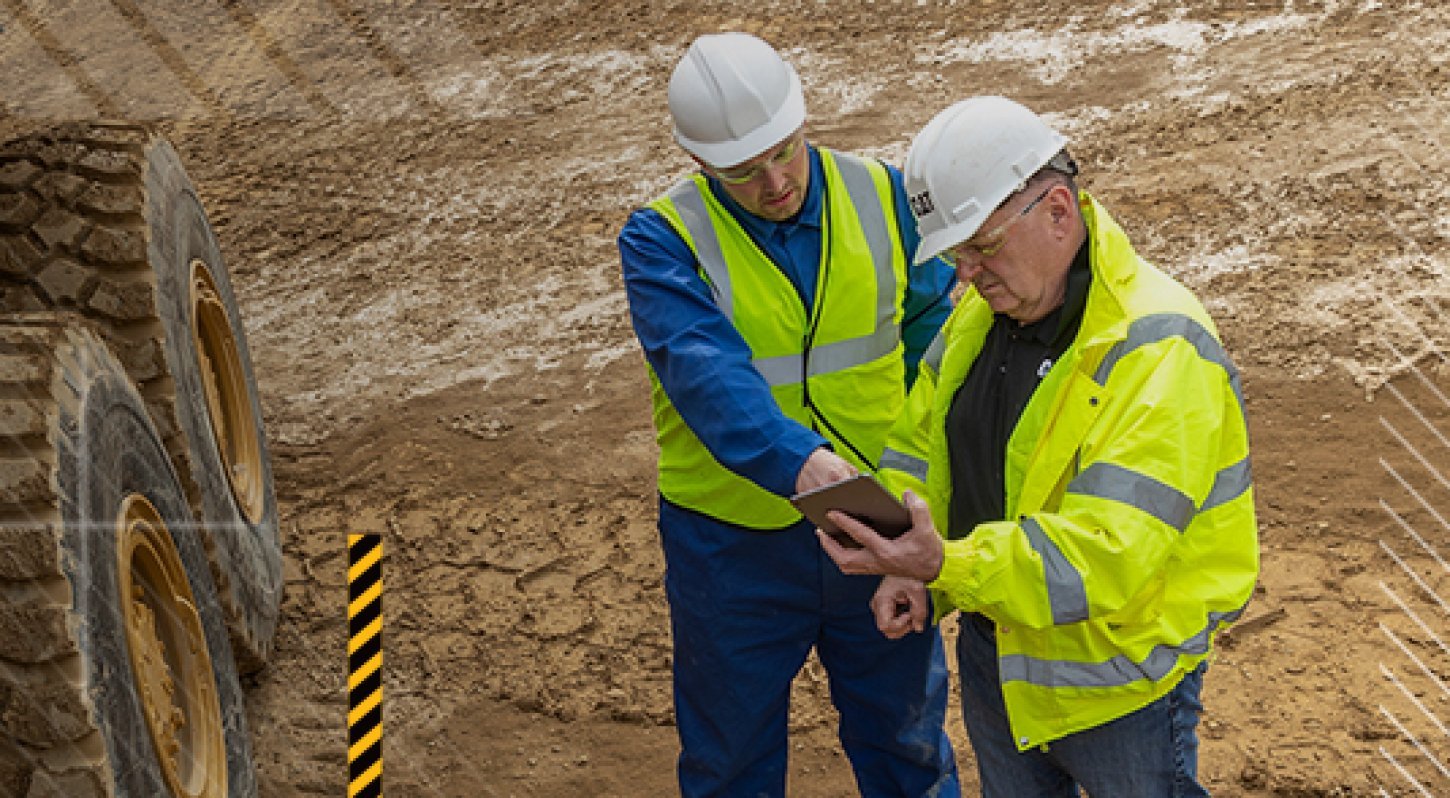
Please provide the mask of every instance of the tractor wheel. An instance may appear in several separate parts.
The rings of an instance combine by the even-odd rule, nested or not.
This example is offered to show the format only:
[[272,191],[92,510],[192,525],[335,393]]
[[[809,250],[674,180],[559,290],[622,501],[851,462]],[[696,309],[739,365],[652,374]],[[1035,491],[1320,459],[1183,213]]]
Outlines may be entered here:
[[249,353],[229,277],[202,206],[171,145],[137,126],[88,124],[67,126],[0,145],[0,313],[55,308],[82,315],[99,328],[145,398],[201,529],[240,669],[248,673],[262,667],[270,653],[281,596],[281,553],[272,476]]
[[80,798],[255,798],[256,788],[241,691],[208,563],[184,494],[140,395],[101,338],[60,313],[0,322],[0,670],[0,795]]

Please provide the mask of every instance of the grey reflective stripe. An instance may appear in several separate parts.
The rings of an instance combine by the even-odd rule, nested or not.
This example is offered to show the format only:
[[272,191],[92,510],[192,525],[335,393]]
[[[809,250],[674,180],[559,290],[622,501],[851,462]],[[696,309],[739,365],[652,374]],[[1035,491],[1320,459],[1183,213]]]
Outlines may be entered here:
[[928,461],[888,447],[884,450],[878,467],[883,470],[888,468],[904,472],[923,482],[927,480]]
[[1219,471],[1209,494],[1201,507],[1200,512],[1206,512],[1241,496],[1248,490],[1251,484],[1251,471],[1249,461],[1246,457],[1240,461]]
[[[805,370],[803,355],[793,354],[753,360],[753,364],[771,386],[795,384],[807,378],[840,371],[890,355],[900,342],[900,330],[895,320],[896,276],[893,266],[893,245],[881,203],[869,171],[864,162],[852,157],[833,153],[844,184],[871,251],[877,286],[876,326],[872,334],[814,347],[810,350],[808,374]],[[723,256],[721,245],[699,186],[691,179],[674,186],[668,195],[694,244],[696,257],[710,282],[716,303],[730,320],[734,321],[732,288],[729,269]]]
[[1172,486],[1145,474],[1109,462],[1096,462],[1073,478],[1067,488],[1068,493],[1105,499],[1129,505],[1156,518],[1180,532],[1185,530],[1196,512],[1193,499]]
[[1046,587],[1054,624],[1061,625],[1086,620],[1088,616],[1088,607],[1083,580],[1080,573],[1068,560],[1035,520],[1029,517],[1022,520],[1021,525],[1033,549],[1042,558]]
[[769,385],[774,386],[801,383],[807,376],[814,377],[843,370],[868,363],[891,354],[899,342],[899,329],[894,323],[879,328],[870,335],[814,347],[810,351],[809,374],[803,373],[803,356],[798,354],[755,359],[752,363]]
[[873,180],[866,164],[853,156],[831,152],[871,251],[876,274],[878,325],[893,322],[896,308],[896,278],[892,256],[893,244],[887,225],[887,219]]
[[931,367],[933,371],[940,373],[941,365],[946,346],[944,330],[939,329],[937,333],[925,351],[921,360],[922,363]]
[[729,270],[725,261],[716,232],[698,186],[693,180],[686,180],[674,187],[668,194],[694,243],[696,257],[709,279],[716,303],[733,323],[733,297]]
[[1099,366],[1094,376],[1095,381],[1101,385],[1105,384],[1111,372],[1118,362],[1132,352],[1144,346],[1175,337],[1181,337],[1194,346],[1201,358],[1220,366],[1228,376],[1235,395],[1242,409],[1243,401],[1238,372],[1219,341],[1198,322],[1190,317],[1179,314],[1155,314],[1136,319],[1130,326],[1126,338],[1113,346]]
[[1209,612],[1207,626],[1178,646],[1156,645],[1144,660],[1135,662],[1120,654],[1106,661],[1095,663],[1039,659],[1020,654],[1003,656],[998,660],[1002,682],[1021,681],[1038,686],[1053,688],[1102,688],[1119,687],[1145,680],[1158,681],[1167,676],[1182,655],[1201,655],[1208,651],[1211,633],[1221,622],[1232,622],[1242,615],[1244,607],[1225,613]]

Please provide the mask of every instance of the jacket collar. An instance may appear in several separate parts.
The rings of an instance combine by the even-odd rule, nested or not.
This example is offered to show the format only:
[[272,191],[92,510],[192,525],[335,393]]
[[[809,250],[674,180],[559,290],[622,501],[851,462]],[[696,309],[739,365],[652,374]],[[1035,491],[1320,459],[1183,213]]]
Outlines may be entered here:
[[1127,296],[1139,274],[1142,263],[1124,231],[1099,203],[1085,191],[1079,193],[1079,204],[1086,227],[1090,251],[1090,265],[1093,275],[1081,329],[1097,331],[1096,339],[1104,335],[1115,338],[1125,335]]

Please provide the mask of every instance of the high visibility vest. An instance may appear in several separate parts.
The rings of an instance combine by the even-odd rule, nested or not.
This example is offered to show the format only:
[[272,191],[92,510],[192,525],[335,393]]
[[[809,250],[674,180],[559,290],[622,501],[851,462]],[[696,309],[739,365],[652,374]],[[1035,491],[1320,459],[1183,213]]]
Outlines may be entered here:
[[[820,154],[825,178],[822,217],[822,254],[813,307],[805,307],[796,288],[709,190],[705,177],[697,174],[648,205],[662,215],[695,253],[701,274],[718,305],[749,345],[753,362],[785,415],[833,440],[835,451],[863,470],[875,471],[889,429],[904,402],[904,369],[900,325],[907,280],[905,255],[899,235],[890,175],[881,164],[821,149]],[[651,368],[653,414],[660,451],[658,485],[662,495],[671,502],[729,523],[757,529],[780,529],[802,518],[788,501],[721,466],[683,420]]]
[[[1093,277],[1078,336],[1040,383],[1009,438],[1005,456],[1006,520],[978,525],[965,539],[947,541],[943,570],[931,585],[943,605],[983,613],[996,622],[1000,680],[1017,747],[1025,750],[1121,717],[1160,698],[1209,655],[1215,634],[1243,613],[1258,572],[1257,532],[1240,381],[1208,315],[1187,289],[1137,256],[1119,226],[1084,192],[1079,199],[1088,230]],[[951,486],[946,425],[948,411],[993,323],[993,311],[970,290],[927,352],[907,410],[892,433],[882,475],[892,488],[925,490],[937,528],[945,536]]]

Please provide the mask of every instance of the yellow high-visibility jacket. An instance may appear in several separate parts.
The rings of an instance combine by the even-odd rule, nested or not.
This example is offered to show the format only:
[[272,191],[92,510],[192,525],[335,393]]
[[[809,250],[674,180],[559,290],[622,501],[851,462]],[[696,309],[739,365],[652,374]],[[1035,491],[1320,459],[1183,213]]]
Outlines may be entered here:
[[[864,471],[875,471],[888,433],[905,400],[903,348],[901,332],[903,302],[907,286],[906,259],[896,220],[891,176],[881,163],[819,148],[825,181],[822,258],[813,309],[804,307],[793,285],[708,189],[702,174],[684,181],[649,205],[663,216],[694,251],[717,302],[750,347],[754,363],[784,414],[834,441],[835,451]],[[651,369],[653,413],[660,453],[658,484],[661,494],[671,502],[723,521],[755,529],[781,529],[799,521],[802,515],[786,500],[723,467],[687,425]]]
[[[1215,634],[1243,613],[1258,572],[1258,543],[1240,381],[1204,308],[1186,288],[1138,256],[1117,224],[1085,191],[1078,199],[1087,225],[1093,277],[1078,335],[1032,395],[1009,439],[1004,460],[1007,520],[980,524],[964,538],[947,541],[944,565],[932,587],[939,613],[955,608],[982,613],[996,622],[1000,679],[1017,748],[1026,750],[1128,714],[1164,695],[1209,655]],[[893,430],[883,460],[883,478],[897,492],[909,487],[928,498],[936,528],[946,535],[951,479],[945,426],[948,410],[993,324],[993,312],[973,289],[961,302],[926,355],[904,414]]]

